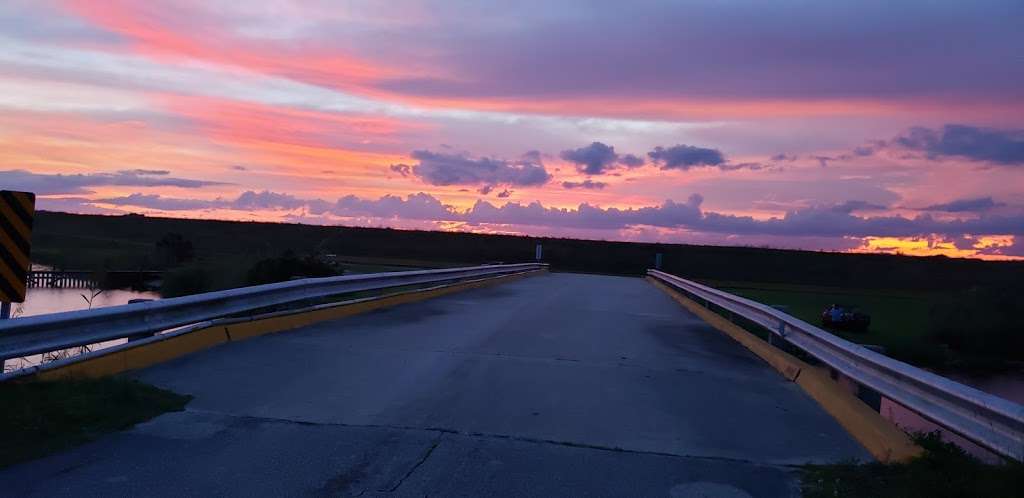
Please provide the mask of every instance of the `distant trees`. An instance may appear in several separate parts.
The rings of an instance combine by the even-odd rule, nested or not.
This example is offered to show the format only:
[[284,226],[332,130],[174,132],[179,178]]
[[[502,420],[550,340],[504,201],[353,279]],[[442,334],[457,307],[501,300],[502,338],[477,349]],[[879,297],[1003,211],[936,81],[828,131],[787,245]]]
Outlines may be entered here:
[[162,264],[169,266],[175,266],[188,261],[194,257],[194,248],[192,242],[187,239],[179,233],[169,232],[162,236],[156,243],[156,247],[158,259]]
[[162,297],[172,297],[240,287],[285,281],[300,277],[320,277],[341,274],[341,269],[315,256],[299,256],[290,250],[280,256],[255,260],[249,257],[222,258],[188,263],[169,270],[165,273],[161,290]]

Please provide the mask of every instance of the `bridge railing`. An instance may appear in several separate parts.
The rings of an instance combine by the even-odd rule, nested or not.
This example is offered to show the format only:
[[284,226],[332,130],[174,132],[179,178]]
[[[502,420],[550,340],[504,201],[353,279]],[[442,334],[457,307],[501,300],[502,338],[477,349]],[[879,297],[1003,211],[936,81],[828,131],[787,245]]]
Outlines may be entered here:
[[729,311],[761,326],[841,374],[951,431],[1000,455],[1020,461],[1024,460],[1024,406],[1006,400],[899,361],[840,338],[824,330],[769,306],[657,270],[648,270],[648,275],[672,287]]
[[427,284],[442,284],[540,270],[548,265],[527,263],[443,269],[396,272],[304,279],[103,308],[57,313],[0,321],[0,360],[21,357],[120,339],[144,337],[202,321],[284,305],[358,292]]

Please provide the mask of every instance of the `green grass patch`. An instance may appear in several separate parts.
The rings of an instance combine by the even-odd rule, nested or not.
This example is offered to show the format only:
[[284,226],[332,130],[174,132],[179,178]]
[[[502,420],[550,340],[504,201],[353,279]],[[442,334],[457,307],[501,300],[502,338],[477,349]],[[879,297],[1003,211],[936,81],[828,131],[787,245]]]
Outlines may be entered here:
[[91,441],[104,434],[125,429],[169,411],[180,411],[192,398],[133,380],[120,378],[102,378],[43,382],[7,382],[0,385],[0,467],[29,460]]
[[870,315],[872,323],[866,332],[850,332],[838,330],[829,330],[835,334],[858,344],[871,344],[883,346],[889,356],[921,366],[940,368],[947,362],[948,350],[928,337],[929,327],[929,314],[932,307],[944,295],[939,292],[888,290],[848,289],[834,287],[740,282],[726,282],[704,281],[709,285],[768,305],[783,305],[787,313],[814,325],[820,326],[822,311],[831,304],[845,304],[854,305]]
[[914,440],[925,449],[924,454],[906,463],[894,464],[869,463],[865,464],[849,463],[830,465],[810,465],[804,467],[801,481],[804,498],[881,498],[888,497],[911,498],[941,498],[978,497],[1005,498],[1020,497],[1024,491],[1024,465],[1017,463],[994,465],[982,463],[951,443],[944,443],[936,433],[914,435]]

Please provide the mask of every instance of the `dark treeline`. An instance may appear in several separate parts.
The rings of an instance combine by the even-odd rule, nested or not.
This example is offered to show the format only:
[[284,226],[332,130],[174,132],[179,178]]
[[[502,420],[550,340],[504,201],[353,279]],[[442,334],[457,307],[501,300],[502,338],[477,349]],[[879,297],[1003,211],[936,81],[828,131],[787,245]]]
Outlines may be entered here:
[[239,257],[275,257],[290,251],[297,254],[327,253],[350,256],[430,261],[445,263],[523,262],[532,260],[536,243],[544,244],[544,260],[557,270],[636,275],[653,266],[656,253],[663,253],[663,270],[690,278],[836,286],[862,288],[939,289],[963,289],[978,285],[1010,285],[1024,280],[1024,262],[990,262],[966,259],[869,254],[852,254],[755,248],[618,242],[460,233],[249,222],[240,222],[154,218],[135,215],[107,216],[38,212],[33,237],[33,261],[66,269],[108,270],[161,269],[172,265],[155,247],[170,234],[180,235],[193,248],[196,259],[210,261]]

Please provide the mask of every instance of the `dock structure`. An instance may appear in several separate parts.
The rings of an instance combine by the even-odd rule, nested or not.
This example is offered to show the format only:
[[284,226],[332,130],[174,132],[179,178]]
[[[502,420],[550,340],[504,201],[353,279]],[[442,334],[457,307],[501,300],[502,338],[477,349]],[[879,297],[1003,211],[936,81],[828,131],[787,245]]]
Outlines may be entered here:
[[39,270],[27,272],[26,282],[28,288],[86,288],[109,287],[115,288],[137,286],[161,278],[163,272],[157,271],[116,271],[98,272],[82,270]]

